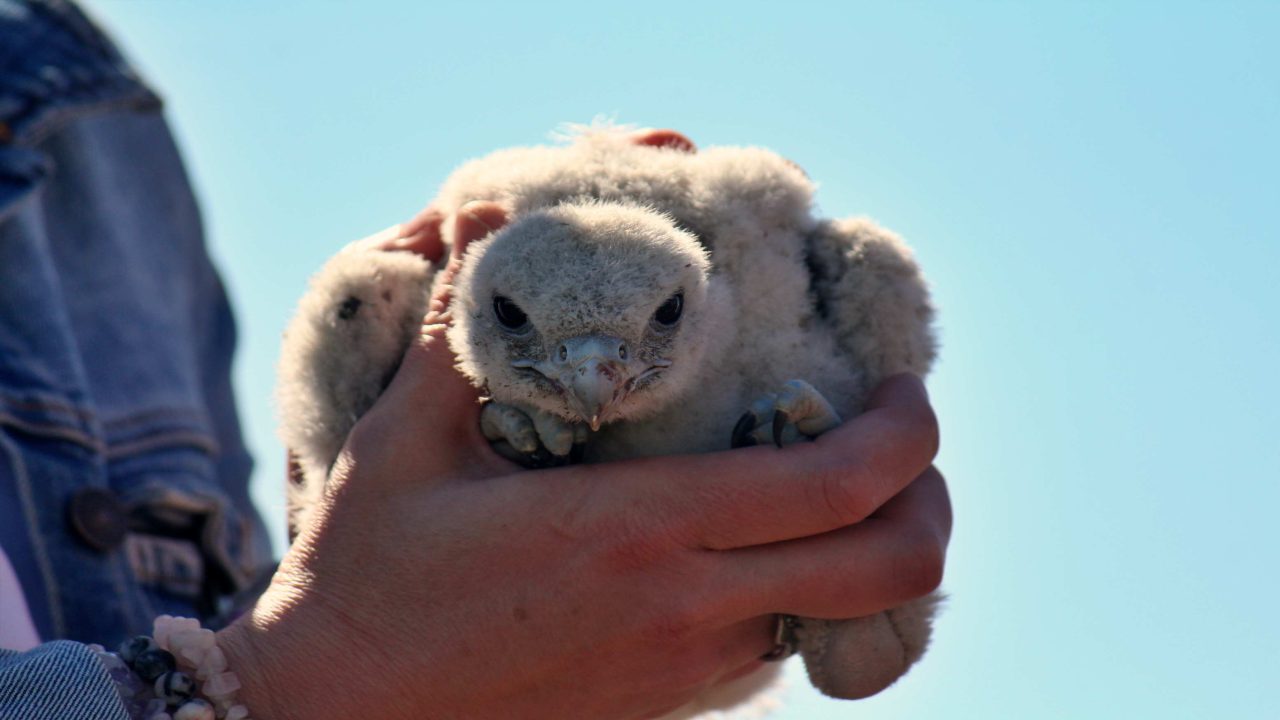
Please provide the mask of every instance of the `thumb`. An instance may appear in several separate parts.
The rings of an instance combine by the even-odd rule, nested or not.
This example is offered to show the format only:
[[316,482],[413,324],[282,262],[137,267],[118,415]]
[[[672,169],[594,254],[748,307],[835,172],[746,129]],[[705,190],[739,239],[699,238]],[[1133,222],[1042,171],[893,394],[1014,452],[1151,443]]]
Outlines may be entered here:
[[437,280],[427,315],[420,331],[407,350],[393,379],[375,404],[352,431],[353,445],[368,443],[383,448],[378,452],[394,454],[396,462],[428,472],[492,470],[488,465],[494,462],[507,471],[507,463],[491,452],[479,429],[479,392],[457,368],[457,359],[448,343],[447,332],[452,323],[449,307],[453,291],[453,281],[462,265],[467,245],[501,227],[505,220],[505,212],[495,203],[470,203],[453,216],[454,240],[449,262]]
[[444,406],[439,406],[433,401],[422,406],[430,414],[443,413],[465,402],[474,405],[477,396],[474,388],[456,368],[456,357],[447,344],[447,333],[453,322],[451,311],[455,279],[463,264],[468,245],[492,233],[505,223],[506,215],[501,206],[491,202],[474,202],[464,205],[452,218],[454,239],[448,263],[434,284],[433,293],[421,331],[407,351],[393,384],[401,382],[411,386],[410,393],[423,399],[422,394],[430,394]]
[[473,242],[482,239],[502,227],[507,219],[505,210],[497,203],[486,201],[473,201],[462,206],[453,217],[453,241],[448,263],[436,280],[425,324],[439,323],[452,324],[448,312],[454,289],[455,279],[463,264],[468,246]]

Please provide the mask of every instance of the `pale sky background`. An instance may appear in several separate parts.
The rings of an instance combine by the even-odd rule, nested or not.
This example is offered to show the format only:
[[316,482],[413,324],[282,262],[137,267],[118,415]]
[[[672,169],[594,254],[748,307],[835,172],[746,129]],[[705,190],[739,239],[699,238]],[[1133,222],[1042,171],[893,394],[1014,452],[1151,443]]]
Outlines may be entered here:
[[940,465],[950,479],[957,519],[945,585],[951,596],[927,658],[898,685],[866,703],[839,703],[816,696],[792,666],[795,689],[779,718],[1274,718],[1280,679],[1280,539],[1280,319],[1280,5],[1211,3],[788,5],[777,3],[280,3],[93,0],[90,5],[165,97],[203,203],[212,249],[230,287],[240,320],[239,395],[248,438],[258,460],[256,496],[282,547],[282,457],[270,398],[279,337],[309,274],[343,243],[412,216],[457,163],[503,146],[542,143],[557,124],[609,113],[624,122],[680,129],[701,145],[758,143],[796,160],[820,183],[819,202],[825,215],[870,214],[915,246],[941,308],[942,359],[929,384],[944,425]]

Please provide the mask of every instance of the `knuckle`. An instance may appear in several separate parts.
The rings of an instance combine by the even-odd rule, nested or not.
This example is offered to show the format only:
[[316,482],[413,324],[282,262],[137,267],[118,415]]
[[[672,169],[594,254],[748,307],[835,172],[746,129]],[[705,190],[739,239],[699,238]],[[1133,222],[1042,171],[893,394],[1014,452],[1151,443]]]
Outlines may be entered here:
[[817,471],[817,481],[814,485],[820,494],[816,501],[820,511],[826,513],[840,526],[851,525],[862,521],[875,509],[866,493],[860,491],[857,480],[861,474],[846,467],[842,469],[825,469]]
[[909,533],[903,562],[899,566],[899,579],[904,595],[910,598],[923,596],[937,589],[941,584],[943,578],[945,562],[945,553],[936,533],[920,526]]
[[936,457],[940,448],[940,424],[936,413],[931,405],[925,405],[919,412],[918,422],[925,449],[930,460]]
[[940,444],[940,428],[936,414],[930,405],[926,404],[918,407],[898,408],[886,417],[890,437],[894,437],[894,444],[904,457],[932,460],[937,454]]

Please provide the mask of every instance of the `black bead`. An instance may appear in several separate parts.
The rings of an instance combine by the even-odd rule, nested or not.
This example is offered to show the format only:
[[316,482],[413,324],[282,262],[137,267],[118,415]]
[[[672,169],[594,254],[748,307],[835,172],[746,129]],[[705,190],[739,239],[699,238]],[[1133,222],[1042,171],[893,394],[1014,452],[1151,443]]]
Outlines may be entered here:
[[153,649],[140,654],[132,665],[135,672],[144,680],[148,682],[153,682],[159,677],[167,672],[173,671],[176,667],[176,658],[169,652],[162,649]]
[[195,683],[190,676],[180,671],[172,671],[164,674],[155,681],[154,690],[157,698],[164,700],[169,706],[176,706],[181,704],[192,697],[195,692]]
[[118,654],[121,659],[130,665],[142,654],[150,650],[158,649],[158,647],[152,638],[141,635],[125,641],[118,647]]

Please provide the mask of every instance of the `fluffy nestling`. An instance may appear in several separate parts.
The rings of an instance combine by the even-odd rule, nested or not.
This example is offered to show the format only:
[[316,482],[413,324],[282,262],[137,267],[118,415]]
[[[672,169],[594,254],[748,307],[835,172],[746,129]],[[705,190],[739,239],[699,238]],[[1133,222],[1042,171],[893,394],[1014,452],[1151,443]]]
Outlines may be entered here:
[[[924,282],[910,253],[896,237],[866,220],[827,221],[812,217],[812,184],[798,168],[771,152],[754,148],[712,148],[694,154],[631,144],[624,133],[606,130],[586,133],[568,146],[507,149],[463,166],[446,182],[434,204],[447,213],[472,200],[494,200],[508,210],[512,223],[470,247],[455,286],[454,324],[448,337],[461,369],[491,400],[482,413],[482,430],[501,453],[532,465],[578,460],[592,462],[646,455],[721,450],[734,444],[793,440],[818,434],[859,411],[871,387],[894,372],[926,373],[933,359],[932,312]],[[349,248],[319,273],[285,339],[279,392],[285,443],[299,455],[305,478],[290,500],[302,523],[347,432],[390,376],[421,316],[434,268],[415,258]],[[849,621],[800,620],[799,644],[815,687],[838,697],[861,697],[877,691],[904,673],[924,651],[936,598],[930,597],[875,616]],[[772,676],[774,665],[684,712],[732,705],[755,691]]]
[[[732,322],[732,311],[722,284],[712,281],[708,254],[694,236],[677,228],[671,219],[651,209],[625,204],[590,201],[566,204],[528,214],[494,236],[470,248],[460,276],[450,343],[458,351],[460,367],[495,399],[592,430],[617,422],[632,422],[649,417],[688,392],[703,358]],[[553,441],[549,451],[564,456],[564,446]]]

